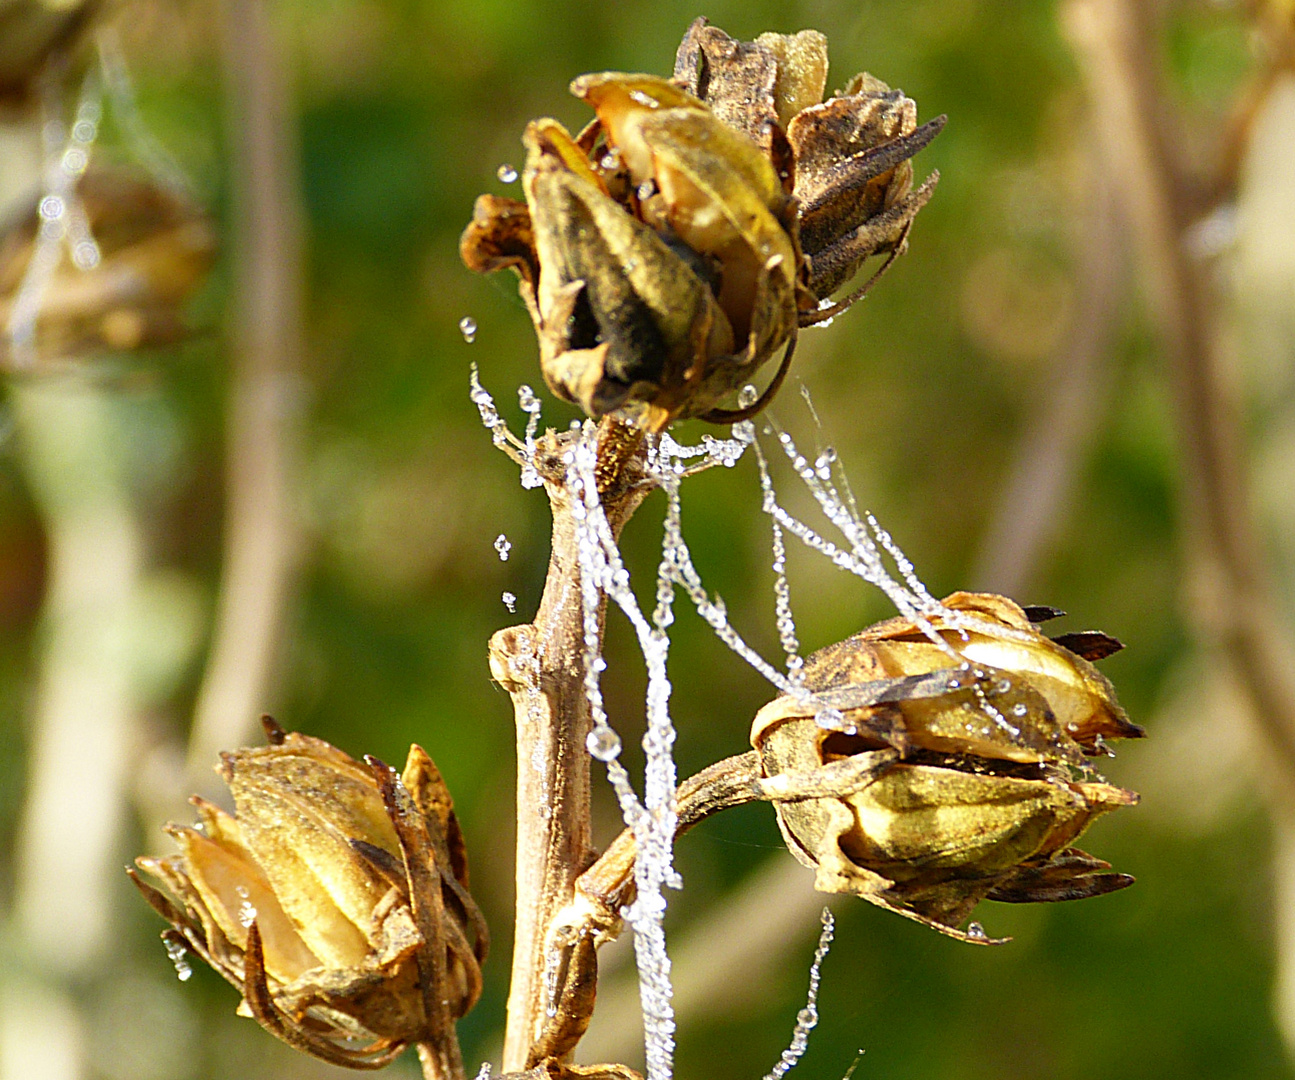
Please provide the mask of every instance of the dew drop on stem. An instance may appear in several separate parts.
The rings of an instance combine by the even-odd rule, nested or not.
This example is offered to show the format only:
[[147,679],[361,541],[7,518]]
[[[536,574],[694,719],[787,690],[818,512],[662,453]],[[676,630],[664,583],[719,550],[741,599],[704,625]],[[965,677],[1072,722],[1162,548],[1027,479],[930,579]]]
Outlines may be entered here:
[[187,981],[192,977],[193,971],[187,960],[187,948],[182,942],[173,937],[163,935],[163,940],[167,955],[174,966],[179,981]]
[[600,761],[609,762],[616,759],[620,753],[622,744],[619,735],[609,727],[600,727],[590,732],[586,740],[586,745],[590,755]]

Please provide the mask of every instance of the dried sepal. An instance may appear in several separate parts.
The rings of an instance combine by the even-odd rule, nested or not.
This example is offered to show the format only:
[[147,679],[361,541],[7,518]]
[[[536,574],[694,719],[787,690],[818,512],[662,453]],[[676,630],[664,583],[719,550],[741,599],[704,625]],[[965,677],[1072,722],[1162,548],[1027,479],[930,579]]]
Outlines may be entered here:
[[[1101,781],[1085,765],[1085,755],[1099,753],[1106,739],[1142,735],[1120,709],[1109,683],[1078,655],[1038,633],[1024,610],[1003,597],[958,592],[943,601],[946,614],[929,617],[925,628],[903,618],[883,622],[812,656],[804,666],[804,686],[815,695],[809,702],[788,694],[767,705],[754,720],[752,735],[789,850],[816,871],[816,888],[855,894],[958,938],[983,944],[991,939],[957,929],[982,898],[1027,902],[1078,899],[1126,887],[1133,879],[1071,846],[1096,816],[1137,801],[1137,795]],[[842,719],[825,728],[816,717],[821,709],[835,709]],[[822,774],[821,795],[804,778]],[[786,793],[771,787],[786,777]]]
[[[927,145],[944,126],[943,116],[917,128],[915,102],[866,73],[855,76],[838,95],[822,101],[827,78],[827,41],[814,30],[792,35],[766,34],[743,44],[699,18],[690,28],[676,56],[675,81],[715,109],[717,116],[761,145],[792,181],[800,243],[807,261],[807,286],[820,302],[848,282],[870,256],[899,253],[918,210],[928,201],[939,176],[934,173],[913,191],[910,158]],[[836,306],[801,313],[801,325],[809,325],[840,313],[870,288],[872,281]]]
[[429,1043],[457,1056],[451,1023],[473,1006],[481,990],[480,966],[488,944],[483,920],[467,890],[467,867],[452,803],[438,771],[420,748],[412,748],[403,780],[382,763],[364,765],[321,740],[283,731],[270,721],[266,729],[272,745],[223,754],[220,769],[235,796],[235,816],[196,798],[200,827],[169,826],[181,850],[174,856],[137,859],[138,868],[163,883],[166,893],[130,874],[151,904],[194,951],[243,992],[242,1012],[255,1018],[280,1039],[321,1059],[358,1068],[379,1068],[412,1042]]

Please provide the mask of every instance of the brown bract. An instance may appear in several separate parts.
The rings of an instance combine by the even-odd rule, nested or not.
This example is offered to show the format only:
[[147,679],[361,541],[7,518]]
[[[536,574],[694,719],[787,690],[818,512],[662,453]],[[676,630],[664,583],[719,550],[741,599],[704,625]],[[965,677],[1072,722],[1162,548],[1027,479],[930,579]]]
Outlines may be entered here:
[[[570,89],[593,107],[597,118],[575,138],[554,120],[536,120],[526,130],[527,163],[523,179],[526,202],[482,195],[460,243],[464,262],[475,271],[515,268],[539,339],[542,372],[552,391],[596,417],[619,410],[644,430],[660,430],[672,420],[693,417],[726,423],[755,413],[775,394],[789,364],[798,326],[812,325],[849,305],[821,305],[871,254],[899,252],[913,217],[929,196],[933,178],[914,193],[907,159],[938,132],[938,123],[915,130],[915,105],[863,75],[855,80],[847,97],[820,104],[826,73],[826,42],[813,30],[740,45],[699,19],[681,44],[673,81],[640,74],[602,73],[578,77]],[[736,410],[721,406],[781,349],[786,349],[778,372],[758,402]],[[805,229],[813,245],[801,250]]]
[[[817,889],[853,893],[961,939],[985,943],[990,939],[956,929],[982,898],[1022,902],[1080,899],[1125,887],[1133,880],[1071,845],[1097,815],[1137,802],[1136,794],[1105,783],[1085,765],[1085,757],[1104,751],[1106,739],[1142,736],[1117,704],[1111,684],[1081,655],[1042,634],[1019,605],[993,594],[956,593],[942,601],[947,614],[931,616],[926,629],[905,617],[882,622],[809,658],[802,673],[813,704],[785,694],[759,711],[751,735],[767,777],[819,774],[829,794],[774,801],[780,826],[793,855],[816,870]],[[840,714],[826,727],[819,722],[825,708]],[[1070,641],[1093,643],[1091,635],[1077,635]]]
[[225,753],[218,770],[229,784],[237,811],[233,816],[196,797],[200,825],[168,827],[181,848],[176,855],[136,859],[139,869],[164,883],[170,896],[130,874],[154,908],[172,924],[171,936],[206,960],[245,995],[241,1009],[289,1044],[335,1064],[366,1068],[386,1064],[408,1044],[443,1040],[451,1022],[471,1009],[481,991],[480,967],[489,944],[485,924],[468,891],[466,855],[448,791],[432,760],[417,745],[412,748],[402,777],[374,758],[364,765],[322,740],[283,731],[269,722],[270,746]]

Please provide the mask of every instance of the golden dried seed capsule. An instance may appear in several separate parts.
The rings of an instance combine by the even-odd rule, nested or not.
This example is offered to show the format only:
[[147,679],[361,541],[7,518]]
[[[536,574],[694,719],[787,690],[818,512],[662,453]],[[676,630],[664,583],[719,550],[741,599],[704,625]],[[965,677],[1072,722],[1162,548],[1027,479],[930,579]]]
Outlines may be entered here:
[[[467,890],[467,864],[450,796],[434,764],[418,746],[411,748],[403,779],[376,760],[360,763],[320,739],[283,731],[269,722],[271,745],[225,753],[219,767],[235,798],[235,815],[197,798],[200,827],[168,827],[181,848],[175,856],[138,858],[137,867],[166,886],[163,892],[131,873],[147,900],[173,925],[170,931],[244,993],[244,1010],[289,1044],[335,1064],[368,1067],[385,1062],[411,1043],[437,1040],[474,1004],[481,990],[480,966],[489,943],[485,925]],[[442,955],[428,952],[433,941]]]
[[[831,892],[850,892],[964,940],[986,943],[989,938],[956,929],[980,900],[1053,901],[1098,895],[1133,883],[1127,875],[1108,873],[1109,865],[1070,846],[1098,815],[1137,802],[1137,795],[1097,780],[1075,781],[1074,771],[1109,738],[1140,737],[1143,730],[1128,721],[1109,683],[1082,657],[1041,634],[1014,602],[991,594],[954,593],[923,627],[903,617],[883,622],[810,657],[803,669],[805,687],[816,694],[810,705],[788,694],[770,703],[756,716],[751,735],[767,778],[837,774],[845,761],[878,762],[818,796],[774,799],[781,830],[793,854],[816,871],[816,888]],[[814,709],[834,709],[834,724],[824,727]]]

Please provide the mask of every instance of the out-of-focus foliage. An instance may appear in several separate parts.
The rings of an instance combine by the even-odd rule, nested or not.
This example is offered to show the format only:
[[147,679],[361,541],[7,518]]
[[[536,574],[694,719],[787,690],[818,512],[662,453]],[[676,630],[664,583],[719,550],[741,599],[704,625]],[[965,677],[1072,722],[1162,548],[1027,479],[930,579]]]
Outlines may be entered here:
[[[519,488],[514,467],[492,448],[466,393],[470,362],[516,423],[515,387],[541,384],[532,326],[510,280],[472,276],[458,263],[457,240],[480,190],[517,195],[496,169],[522,163],[521,130],[537,114],[579,127],[585,108],[565,93],[573,75],[602,70],[668,72],[680,36],[698,13],[740,38],[815,26],[831,40],[830,91],[856,70],[868,70],[950,122],[922,159],[943,176],[902,257],[874,293],[830,328],[802,332],[795,376],[773,410],[803,445],[834,444],[860,501],[890,529],[935,595],[986,584],[967,580],[1013,448],[1040,403],[1059,347],[1075,329],[1077,241],[1091,181],[1083,165],[1082,93],[1052,3],[922,0],[715,3],[704,12],[676,0],[521,4],[496,0],[298,0],[280,7],[295,40],[310,257],[307,367],[300,387],[307,444],[298,496],[309,531],[305,571],[291,613],[279,694],[265,705],[293,729],[393,761],[415,740],[439,763],[473,854],[473,889],[496,936],[481,1002],[460,1026],[468,1068],[498,1051],[507,978],[512,889],[512,718],[508,697],[488,682],[486,638],[534,609],[544,577],[549,521],[542,493]],[[862,903],[841,907],[804,1074],[839,1077],[862,1048],[859,1079],[1289,1077],[1270,1012],[1271,952],[1266,825],[1241,757],[1239,721],[1202,726],[1209,699],[1186,648],[1175,537],[1175,459],[1168,399],[1131,289],[1111,357],[1110,392],[1064,520],[1020,602],[1054,604],[1070,612],[1069,631],[1101,625],[1128,645],[1104,665],[1129,713],[1151,736],[1102,768],[1113,783],[1143,791],[1143,806],[1095,823],[1087,839],[1138,884],[1079,904],[981,907],[987,933],[1016,939],[1003,949],[970,949]],[[204,622],[218,586],[225,347],[219,332],[103,369],[122,397],[120,421],[154,568],[167,572],[147,610],[194,647],[182,674],[149,687],[150,723],[160,742],[182,741],[197,689]],[[209,971],[179,985],[157,941],[158,924],[121,877],[118,949],[87,994],[102,1076],[162,1080],[328,1076],[233,1015],[235,995]],[[219,211],[224,185],[218,56],[210,5],[141,5],[121,29],[145,121]],[[26,771],[23,754],[46,551],[32,498],[12,447],[6,403],[0,416],[0,731],[0,849],[11,852]],[[777,656],[768,535],[753,461],[692,479],[684,491],[685,530],[699,566],[741,630],[767,655]],[[774,693],[693,615],[682,611],[671,657],[681,774],[743,749],[752,716]],[[696,1025],[681,1017],[679,1075],[760,1076],[775,1062],[795,1019],[817,928],[810,922],[786,969]],[[767,806],[722,814],[680,842],[683,881],[668,928],[679,930],[766,859],[788,859]],[[1188,109],[1217,112],[1246,69],[1245,36],[1230,5],[1200,3],[1174,25],[1168,58]],[[883,598],[804,550],[792,551],[789,570],[801,639],[807,652],[892,614]],[[612,618],[604,690],[633,760],[644,683],[629,631]],[[651,568],[661,505],[651,498],[624,537],[632,566]],[[620,828],[611,794],[599,785],[595,827],[602,844]],[[219,326],[224,278],[219,272],[198,302],[198,317]],[[793,384],[809,387],[823,426],[818,436]],[[545,397],[546,419],[562,427],[577,413]],[[457,329],[465,314],[479,326],[472,344]],[[513,543],[507,562],[491,546],[500,532]],[[155,834],[122,850],[155,849]]]

